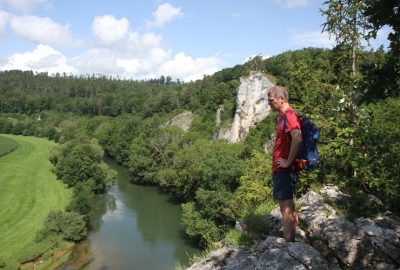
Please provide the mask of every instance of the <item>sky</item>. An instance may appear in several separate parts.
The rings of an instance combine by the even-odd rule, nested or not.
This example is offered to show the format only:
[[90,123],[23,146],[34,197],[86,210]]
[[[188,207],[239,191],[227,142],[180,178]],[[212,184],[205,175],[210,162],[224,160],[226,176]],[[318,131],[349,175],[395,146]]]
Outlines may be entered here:
[[[0,70],[30,70],[52,74],[83,75],[99,74],[117,76],[121,78],[140,80],[168,76],[185,82],[200,79],[219,70],[242,64],[251,57],[257,55],[268,57],[287,51],[310,47],[332,48],[335,43],[334,38],[321,31],[325,19],[320,12],[324,1],[310,0],[173,0],[165,1],[153,0],[0,0]],[[387,30],[383,30],[372,43],[372,47],[387,46]]]

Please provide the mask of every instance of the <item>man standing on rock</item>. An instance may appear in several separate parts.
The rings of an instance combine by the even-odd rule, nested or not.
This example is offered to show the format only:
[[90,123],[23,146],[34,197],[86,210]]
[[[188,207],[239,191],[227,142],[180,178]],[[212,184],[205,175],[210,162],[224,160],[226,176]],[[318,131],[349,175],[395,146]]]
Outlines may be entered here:
[[302,137],[300,123],[297,113],[292,110],[289,103],[288,91],[283,86],[274,86],[268,93],[268,104],[272,110],[279,113],[279,119],[276,132],[277,132],[273,153],[272,168],[273,196],[275,200],[278,200],[283,220],[283,227],[284,237],[286,241],[291,242],[295,241],[295,231],[298,221],[298,217],[294,203],[294,196],[295,186],[298,176],[294,166],[294,162],[302,142]]

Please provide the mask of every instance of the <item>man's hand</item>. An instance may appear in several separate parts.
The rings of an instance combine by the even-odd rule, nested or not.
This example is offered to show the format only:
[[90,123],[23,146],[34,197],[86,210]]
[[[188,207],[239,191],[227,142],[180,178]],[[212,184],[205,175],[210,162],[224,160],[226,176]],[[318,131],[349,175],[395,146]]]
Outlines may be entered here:
[[291,164],[287,161],[289,160],[284,159],[280,157],[280,159],[279,157],[276,161],[276,165],[279,167],[284,168],[288,168]]
[[292,136],[292,141],[290,147],[289,155],[287,159],[285,159],[281,157],[277,159],[275,163],[278,167],[283,168],[285,169],[290,167],[298,152],[299,151],[302,140],[301,130],[299,129],[294,129],[290,131],[291,138]]

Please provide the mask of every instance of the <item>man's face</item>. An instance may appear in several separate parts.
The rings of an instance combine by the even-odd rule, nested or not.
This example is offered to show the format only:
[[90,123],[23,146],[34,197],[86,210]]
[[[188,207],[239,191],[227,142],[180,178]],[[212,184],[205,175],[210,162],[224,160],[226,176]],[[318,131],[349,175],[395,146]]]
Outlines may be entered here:
[[274,112],[275,111],[279,111],[279,109],[282,103],[281,100],[282,102],[282,97],[277,98],[275,95],[269,93],[268,96],[268,104]]

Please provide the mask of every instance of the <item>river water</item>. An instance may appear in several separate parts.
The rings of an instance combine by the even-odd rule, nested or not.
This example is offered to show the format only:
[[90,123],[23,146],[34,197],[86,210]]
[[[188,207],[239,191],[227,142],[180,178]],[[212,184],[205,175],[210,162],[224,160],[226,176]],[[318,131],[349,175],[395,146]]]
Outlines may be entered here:
[[67,263],[59,269],[66,270],[74,269],[129,270],[170,270],[179,265],[187,265],[189,257],[200,251],[184,240],[183,227],[180,222],[181,218],[181,212],[179,204],[172,202],[167,194],[160,193],[157,188],[134,185],[130,183],[128,170],[110,160],[106,160],[110,167],[118,172],[116,183],[107,194],[97,196],[91,221],[93,228],[90,233],[88,239],[76,245]]

